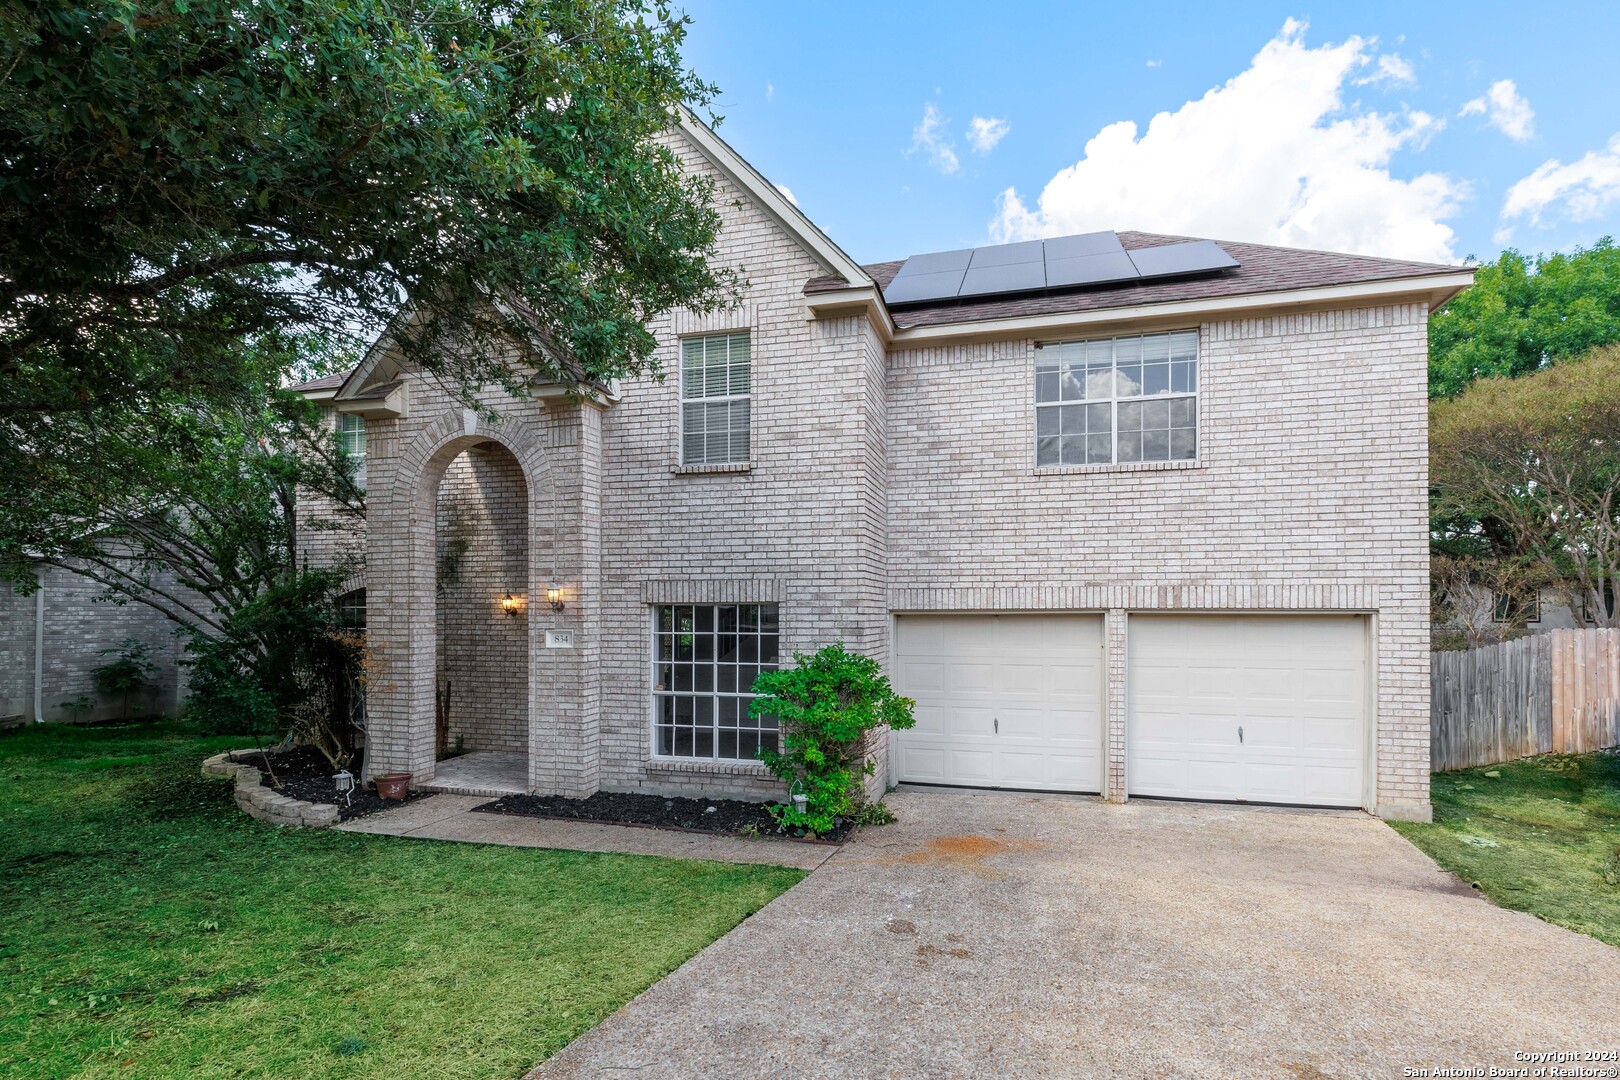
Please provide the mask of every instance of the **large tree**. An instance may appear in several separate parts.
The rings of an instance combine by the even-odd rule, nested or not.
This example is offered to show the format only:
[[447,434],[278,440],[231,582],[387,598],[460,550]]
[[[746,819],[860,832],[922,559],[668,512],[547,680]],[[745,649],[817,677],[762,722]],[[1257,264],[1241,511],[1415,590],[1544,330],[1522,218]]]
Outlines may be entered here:
[[1451,556],[1508,562],[1522,568],[1521,582],[1552,584],[1600,626],[1620,626],[1614,598],[1620,590],[1620,392],[1620,346],[1610,346],[1521,377],[1478,380],[1456,398],[1431,405],[1431,479],[1435,520],[1446,527],[1437,539]]
[[[683,102],[704,105],[712,92],[681,63],[684,20],[631,0],[81,0],[0,5],[0,508],[0,517],[39,495],[62,469],[116,474],[99,459],[106,429],[150,432],[172,466],[197,442],[185,426],[248,403],[271,367],[294,355],[352,353],[391,320],[406,354],[464,389],[493,381],[517,387],[536,374],[581,384],[647,369],[654,361],[647,319],[676,305],[705,311],[728,300],[731,281],[710,266],[719,221],[706,180],[684,173],[660,141]],[[36,512],[0,536],[2,569],[20,577],[28,547],[77,522]]]
[[1479,268],[1474,285],[1433,316],[1429,327],[1431,396],[1454,397],[1476,379],[1522,375],[1584,353],[1597,346],[1620,341],[1620,250],[1606,237],[1590,248],[1531,257],[1508,249],[1495,262]]

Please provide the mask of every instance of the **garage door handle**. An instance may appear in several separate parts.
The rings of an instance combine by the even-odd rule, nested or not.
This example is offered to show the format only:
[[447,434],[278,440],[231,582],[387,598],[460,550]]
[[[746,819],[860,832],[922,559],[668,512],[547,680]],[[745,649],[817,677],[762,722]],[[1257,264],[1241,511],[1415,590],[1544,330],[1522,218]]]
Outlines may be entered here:
[[999,718],[993,718],[993,729],[994,733],[999,734]]
[[1244,738],[1243,733],[1243,727],[1239,725],[1238,732],[1239,736],[1240,744],[1242,743]]

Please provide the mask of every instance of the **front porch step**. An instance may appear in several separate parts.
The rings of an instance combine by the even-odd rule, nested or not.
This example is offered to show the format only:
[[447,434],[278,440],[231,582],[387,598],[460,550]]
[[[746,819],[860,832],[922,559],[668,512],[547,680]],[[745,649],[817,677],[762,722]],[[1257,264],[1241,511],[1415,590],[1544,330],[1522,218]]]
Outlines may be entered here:
[[528,768],[526,755],[506,752],[476,751],[436,763],[434,779],[418,784],[419,789],[429,792],[497,798],[504,795],[526,793],[528,789]]

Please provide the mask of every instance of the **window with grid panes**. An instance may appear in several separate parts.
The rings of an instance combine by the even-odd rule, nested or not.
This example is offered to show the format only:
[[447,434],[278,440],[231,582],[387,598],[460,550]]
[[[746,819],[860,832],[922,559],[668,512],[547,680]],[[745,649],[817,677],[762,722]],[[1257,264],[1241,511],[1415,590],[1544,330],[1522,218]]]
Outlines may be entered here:
[[776,670],[778,658],[778,609],[774,604],[734,605],[670,605],[653,607],[654,638],[653,661],[654,747],[658,756],[723,760],[754,760],[759,746],[777,746],[777,725],[774,717],[749,718],[753,682],[761,671]]
[[365,419],[359,416],[345,413],[338,415],[337,428],[340,452],[354,461],[356,484],[363,489],[365,484],[366,442]]
[[749,333],[743,332],[685,338],[682,342],[681,403],[681,461],[687,465],[746,463],[750,460],[751,366]]
[[1195,460],[1197,449],[1198,334],[1197,330],[1050,344],[1037,351],[1035,379],[1036,465],[1045,466]]

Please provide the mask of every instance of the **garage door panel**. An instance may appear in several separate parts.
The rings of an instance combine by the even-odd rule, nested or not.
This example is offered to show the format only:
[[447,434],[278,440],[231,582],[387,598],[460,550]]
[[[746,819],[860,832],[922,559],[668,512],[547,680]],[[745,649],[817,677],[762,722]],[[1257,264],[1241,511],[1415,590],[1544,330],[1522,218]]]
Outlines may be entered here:
[[[918,699],[919,720],[926,704],[935,711],[933,723],[895,734],[897,778],[909,782],[1082,791],[1100,791],[1102,772],[1103,675],[1101,617],[1077,615],[956,615],[952,616],[900,616],[897,620],[896,685],[899,692]],[[921,662],[929,668],[928,677],[938,679],[926,695],[908,679]],[[917,756],[917,748],[943,753],[943,761]]]
[[949,668],[944,683],[944,689],[951,693],[989,693],[995,690],[996,672],[994,667],[988,663],[954,662]]
[[1189,797],[1196,798],[1226,799],[1240,797],[1242,792],[1240,780],[1234,776],[1224,756],[1208,757],[1193,756],[1188,759],[1185,774]]
[[918,782],[946,783],[946,771],[945,752],[940,749],[910,745],[898,749],[898,767],[906,773],[918,777]]
[[1348,616],[1142,616],[1131,616],[1128,631],[1128,696],[1127,777],[1131,793],[1308,804],[1360,805],[1365,748],[1365,620]]

